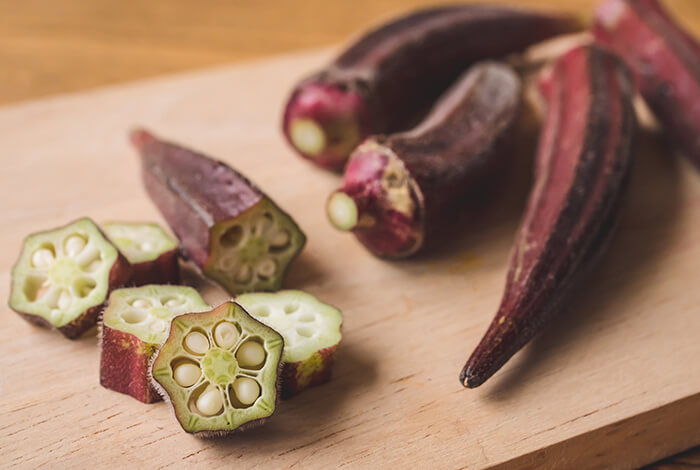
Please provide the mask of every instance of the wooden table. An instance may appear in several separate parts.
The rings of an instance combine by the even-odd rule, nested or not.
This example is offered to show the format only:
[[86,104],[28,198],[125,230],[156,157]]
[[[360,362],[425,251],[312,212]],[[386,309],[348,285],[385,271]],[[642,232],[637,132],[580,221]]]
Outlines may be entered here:
[[[61,93],[78,91],[97,86],[214,65],[258,58],[282,52],[339,42],[358,29],[403,9],[438,2],[422,0],[355,0],[343,3],[323,0],[248,1],[210,0],[206,2],[161,0],[145,2],[136,0],[54,0],[50,2],[38,0],[0,0],[0,105]],[[672,0],[669,5],[689,28],[700,35],[700,0]],[[539,6],[558,5],[562,9],[587,15],[595,0],[525,0],[517,3]],[[651,468],[697,468],[700,464],[700,448],[657,464]]]

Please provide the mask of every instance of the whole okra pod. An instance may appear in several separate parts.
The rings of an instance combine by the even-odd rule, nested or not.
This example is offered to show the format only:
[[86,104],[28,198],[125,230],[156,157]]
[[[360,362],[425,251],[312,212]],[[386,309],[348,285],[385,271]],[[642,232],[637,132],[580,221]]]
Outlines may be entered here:
[[351,230],[366,248],[378,257],[400,258],[414,254],[456,217],[460,202],[467,193],[481,186],[500,165],[506,155],[503,147],[509,143],[520,106],[521,88],[519,79],[509,66],[487,61],[474,66],[448,90],[421,124],[408,132],[370,137],[354,151],[344,173],[344,186],[329,197],[327,208],[328,219],[338,230]]
[[478,5],[460,5],[439,7],[416,11],[379,26],[359,38],[328,66],[299,83],[291,94],[283,115],[283,132],[293,148],[302,156],[327,169],[340,171],[354,148],[368,135],[401,131],[413,126],[439,95],[469,66],[478,61],[497,58],[520,51],[541,40],[578,29],[579,25],[573,18],[549,13],[505,7]]
[[466,388],[477,387],[490,377],[541,330],[547,321],[560,311],[562,303],[584,269],[600,254],[614,227],[620,202],[632,164],[632,146],[636,123],[633,105],[634,86],[624,64],[616,57],[595,46],[584,46],[572,50],[559,59],[545,76],[542,88],[547,100],[546,118],[540,138],[535,171],[535,181],[511,256],[504,294],[498,311],[488,330],[462,370],[460,380]]
[[610,48],[624,59],[636,78],[638,88],[649,106],[672,138],[694,163],[700,168],[700,44],[671,17],[658,0],[604,0],[598,7],[595,14],[594,31],[596,41]]

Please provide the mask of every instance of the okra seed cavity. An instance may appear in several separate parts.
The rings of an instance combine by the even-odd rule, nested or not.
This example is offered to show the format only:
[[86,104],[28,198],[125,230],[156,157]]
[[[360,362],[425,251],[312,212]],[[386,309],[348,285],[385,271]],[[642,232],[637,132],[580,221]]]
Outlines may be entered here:
[[262,364],[265,359],[265,352],[262,345],[254,341],[248,341],[240,346],[236,354],[236,359],[241,367],[256,367]]
[[255,233],[260,236],[266,234],[273,225],[273,220],[271,214],[265,213],[255,219],[254,223]]
[[128,310],[121,314],[121,317],[124,322],[131,324],[135,324],[143,322],[147,318],[147,313],[143,311],[139,310]]
[[222,235],[220,240],[222,245],[229,247],[234,247],[239,245],[243,238],[244,234],[243,228],[239,225],[235,225],[231,227]]
[[32,256],[32,266],[39,268],[46,268],[51,265],[54,260],[54,256],[53,252],[46,248],[42,248],[34,252]]
[[144,299],[137,299],[133,301],[129,304],[136,308],[143,309],[151,307],[151,305],[149,301]]
[[199,379],[201,375],[201,370],[196,364],[189,362],[185,362],[176,366],[173,373],[173,377],[177,384],[183,387],[189,387],[195,384]]
[[289,244],[290,240],[290,236],[289,232],[285,230],[281,230],[273,235],[270,239],[269,243],[271,247],[278,248],[284,248]]
[[235,394],[239,401],[244,405],[251,405],[260,396],[260,385],[254,380],[247,377],[239,377],[234,382],[233,386]]
[[269,277],[275,274],[277,270],[277,265],[275,261],[271,258],[266,258],[261,261],[257,266],[257,272],[259,276],[265,277]]
[[64,247],[65,252],[68,256],[73,257],[77,256],[85,247],[87,243],[85,239],[79,235],[71,235],[65,240]]
[[218,346],[224,349],[229,349],[235,344],[239,337],[239,332],[234,324],[226,322],[224,322],[217,325],[214,332],[214,340]]
[[311,328],[305,326],[301,326],[296,328],[296,330],[297,334],[303,337],[309,338],[313,336],[314,332]]
[[184,304],[185,300],[184,298],[167,298],[162,300],[162,303],[165,307],[172,308],[179,306],[183,304]]
[[299,305],[294,303],[290,303],[290,304],[285,305],[284,310],[286,314],[291,314],[297,311],[299,307]]
[[202,333],[198,331],[192,331],[185,337],[184,344],[187,349],[192,352],[196,354],[202,355],[206,353],[209,349],[210,345],[207,337]]
[[252,280],[253,275],[253,271],[251,266],[247,264],[243,264],[238,270],[236,277],[236,281],[242,284],[246,284]]
[[313,156],[317,155],[322,152],[326,144],[326,140],[324,131],[315,121],[308,119],[296,119],[291,123],[290,130],[291,141],[298,150],[306,154]]
[[304,313],[299,317],[299,321],[304,322],[312,322],[315,320],[315,316],[313,314],[309,313]]
[[217,388],[210,386],[200,395],[196,401],[196,407],[204,416],[212,416],[218,414],[221,410],[223,406],[223,400],[220,392]]

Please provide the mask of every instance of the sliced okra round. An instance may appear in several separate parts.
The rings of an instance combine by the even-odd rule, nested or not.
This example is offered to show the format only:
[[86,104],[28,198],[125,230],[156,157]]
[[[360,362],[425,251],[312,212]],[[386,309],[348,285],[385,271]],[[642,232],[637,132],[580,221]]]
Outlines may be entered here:
[[273,328],[283,336],[285,342],[281,386],[282,398],[290,397],[309,387],[327,382],[330,378],[335,352],[341,339],[342,314],[338,309],[321,302],[311,295],[298,290],[286,290],[275,293],[254,293],[241,295],[236,299],[252,316]]
[[179,283],[178,247],[177,242],[161,227],[155,223],[121,222],[110,222],[102,225],[103,230],[131,264],[133,269],[131,284],[138,286],[148,284],[175,284]]
[[277,386],[283,346],[283,338],[279,333],[250,316],[241,306],[233,302],[227,302],[207,312],[183,314],[174,318],[168,337],[156,355],[151,370],[154,385],[167,395],[179,422],[185,431],[205,436],[220,435],[243,429],[255,422],[266,419],[275,411],[277,397]]
[[102,329],[100,375],[100,383],[106,388],[130,395],[140,401],[150,403],[160,400],[160,397],[149,381],[149,367],[153,356],[167,336],[172,318],[185,313],[206,311],[210,309],[194,288],[181,286],[155,285],[147,285],[142,287],[118,289],[111,293],[108,305],[103,314]]
[[102,306],[111,290],[123,286],[131,276],[131,268],[128,262],[106,238],[94,222],[87,218],[83,218],[62,227],[30,235],[26,238],[19,258],[12,271],[12,283],[9,306],[30,323],[57,329],[68,338],[74,339],[96,324]]
[[179,239],[183,253],[201,268],[204,274],[216,281],[232,294],[279,289],[289,265],[304,246],[306,238],[292,218],[280,208],[253,183],[229,166],[199,153],[159,139],[143,129],[132,132],[131,140],[141,155],[144,185],[149,195]]

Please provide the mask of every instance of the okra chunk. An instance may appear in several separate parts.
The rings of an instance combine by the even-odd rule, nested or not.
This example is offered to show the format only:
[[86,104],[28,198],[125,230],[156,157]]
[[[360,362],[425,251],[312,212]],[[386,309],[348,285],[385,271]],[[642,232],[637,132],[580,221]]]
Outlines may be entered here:
[[175,317],[169,335],[153,361],[152,374],[154,384],[168,396],[178,421],[186,432],[207,436],[228,434],[265,419],[274,412],[277,400],[277,387],[283,344],[282,336],[274,330],[250,316],[241,306],[233,302],[227,302],[210,311],[199,313],[189,313]]
[[205,311],[211,309],[194,289],[182,286],[148,285],[142,287],[119,289],[110,294],[108,306],[103,313],[101,351],[100,382],[104,387],[127,394],[145,403],[151,403],[161,399],[149,380],[149,366],[153,356],[167,336],[172,318],[185,313]]
[[280,288],[289,265],[305,245],[305,236],[291,217],[245,177],[224,163],[171,143],[160,140],[146,131],[140,130],[132,133],[132,142],[141,154],[144,185],[149,195],[179,239],[183,253],[201,268],[204,274],[216,281],[232,294],[251,291],[276,290]]
[[100,310],[111,290],[123,286],[131,276],[131,267],[115,246],[110,243],[92,220],[83,218],[62,227],[30,235],[26,238],[19,258],[12,271],[12,282],[9,306],[28,321],[38,325],[57,329],[68,338],[75,339],[96,324]]
[[124,255],[131,264],[133,269],[131,284],[138,286],[148,284],[175,284],[179,283],[178,247],[177,242],[161,227],[154,223],[145,223],[111,222],[101,226],[110,239]]
[[283,336],[285,342],[281,387],[282,398],[287,398],[297,394],[308,387],[324,383],[329,381],[336,351],[341,339],[342,314],[339,310],[318,300],[309,294],[296,290],[287,290],[274,293],[254,293],[241,295],[236,299],[252,316],[275,329]]

